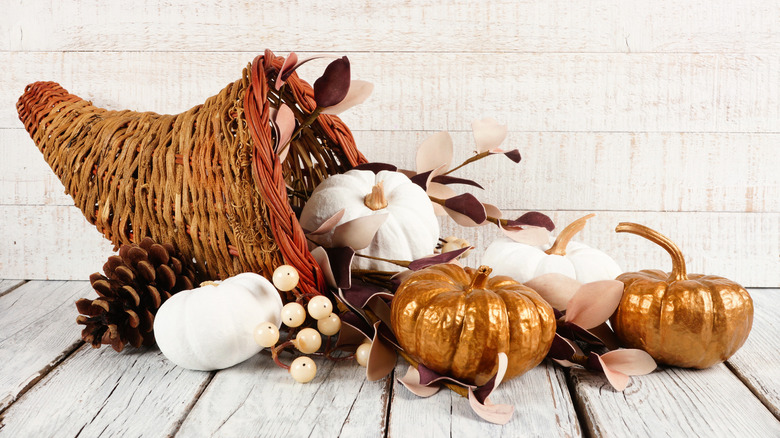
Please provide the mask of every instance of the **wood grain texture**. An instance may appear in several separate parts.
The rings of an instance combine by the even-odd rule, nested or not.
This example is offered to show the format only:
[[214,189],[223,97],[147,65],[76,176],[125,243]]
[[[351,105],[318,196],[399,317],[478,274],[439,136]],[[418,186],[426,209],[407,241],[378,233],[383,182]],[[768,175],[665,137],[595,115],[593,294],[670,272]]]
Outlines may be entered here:
[[27,132],[22,129],[0,129],[0,157],[5,157],[0,162],[0,205],[74,205],[73,200],[65,192],[65,188],[46,162]]
[[727,363],[731,369],[754,393],[780,421],[780,355],[780,341],[777,336],[780,332],[780,322],[777,317],[780,313],[780,303],[777,298],[780,294],[780,289],[750,289],[750,293],[754,303],[754,319],[753,328],[749,337],[745,344]]
[[590,2],[500,0],[483,3],[464,1],[422,1],[410,3],[381,0],[364,3],[338,0],[325,3],[308,0],[293,0],[279,8],[243,3],[175,0],[162,3],[151,0],[134,2],[131,9],[120,1],[72,0],[50,2],[9,1],[10,18],[3,23],[0,50],[90,50],[235,51],[258,45],[290,50],[423,51],[434,47],[441,51],[454,52],[500,51],[505,52],[666,52],[774,51],[780,46],[776,24],[780,19],[780,7],[773,1],[750,0],[737,3],[725,0],[688,2],[684,3],[606,0]]
[[[518,165],[500,155],[486,158],[452,174],[479,181],[486,190],[468,190],[483,200],[505,209],[552,210],[595,210],[751,212],[780,212],[780,172],[766,163],[780,162],[780,134],[650,133],[590,133],[510,132],[504,143],[505,148],[518,148],[524,158]],[[0,155],[8,159],[0,161],[0,205],[72,205],[73,201],[23,129],[0,129]],[[417,146],[435,132],[425,131],[359,131],[355,133],[356,142],[369,160],[392,163],[402,168],[414,169]],[[452,132],[455,151],[452,167],[470,157],[475,146],[471,132]]]
[[[746,287],[776,287],[780,282],[780,213],[753,214],[690,212],[651,212],[616,211],[598,213],[575,239],[608,253],[627,271],[653,268],[669,270],[671,265],[668,255],[658,247],[641,238],[614,233],[614,228],[621,220],[645,224],[667,235],[677,243],[686,257],[689,272],[721,275],[738,282]],[[0,277],[12,277],[32,279],[86,279],[92,273],[100,270],[107,257],[113,254],[112,245],[87,223],[78,209],[66,206],[0,206],[0,216],[10,218],[0,223],[0,233],[16,237],[0,255]],[[478,265],[482,253],[494,239],[500,237],[500,231],[492,225],[480,228],[462,228],[448,219],[443,221],[441,236],[455,235],[465,238],[476,247],[465,261],[470,265]],[[548,212],[556,224],[561,228],[570,222],[591,212],[573,211]],[[520,216],[526,210],[507,210],[504,216],[514,218]]]
[[[517,436],[546,436],[577,437],[583,435],[567,388],[563,371],[546,362],[518,377],[503,383],[491,397],[493,403],[514,405],[515,411],[511,421],[503,426],[488,423],[478,417],[469,407],[468,400],[445,388],[429,398],[421,398],[413,394],[398,382],[394,382],[389,421],[388,437],[422,436],[430,437]],[[409,365],[400,359],[395,371],[396,376],[404,376]]]
[[22,280],[0,279],[0,296],[6,295],[20,286],[26,282]]
[[[503,120],[514,131],[689,132],[780,132],[780,54],[606,54],[580,53],[504,54],[498,55],[447,53],[347,53],[351,59],[353,77],[376,83],[374,93],[364,104],[345,114],[345,121],[352,130],[468,130],[471,121],[488,116]],[[71,92],[108,109],[131,109],[176,114],[202,102],[239,77],[242,69],[261,49],[247,52],[206,53],[202,52],[0,52],[0,62],[9,69],[0,79],[0,128],[20,127],[13,105],[28,83],[38,80],[55,80]],[[300,73],[311,82],[321,74],[326,61],[306,64]]]
[[4,410],[21,394],[59,363],[81,343],[80,328],[75,322],[78,313],[74,303],[79,298],[95,295],[88,282],[28,282],[6,294],[1,293],[6,288],[10,288],[12,281],[4,281],[0,284],[0,355],[4,364],[0,373],[0,411]]
[[692,370],[672,368],[660,369],[646,376],[632,377],[628,387],[622,392],[615,392],[602,375],[579,369],[572,369],[570,376],[576,394],[578,409],[586,415],[589,432],[593,437],[696,436],[730,436],[775,437],[780,434],[780,423],[725,365],[721,364],[704,370]]
[[[780,212],[780,172],[767,163],[780,163],[780,134],[650,133],[573,132],[510,132],[501,147],[505,149],[518,148],[523,158],[518,165],[500,155],[488,157],[451,174],[475,180],[485,187],[484,191],[463,186],[453,186],[458,191],[469,191],[483,200],[505,209],[545,210],[648,211]],[[356,143],[370,160],[391,163],[403,168],[414,169],[416,152],[419,145],[435,132],[427,131],[360,131],[355,133]],[[450,169],[472,156],[475,147],[472,132],[453,132],[454,156]]]
[[92,349],[89,345],[84,345],[50,373],[8,409],[4,414],[0,437],[48,436],[167,436],[174,432],[209,378],[209,373],[185,370],[172,364],[157,349],[128,349],[119,354],[110,348]]
[[[612,212],[599,212],[574,239],[606,252],[626,271],[637,271],[643,269],[660,269],[668,271],[672,268],[668,254],[659,247],[640,237],[615,233],[614,229],[617,224],[624,221],[634,222],[646,225],[666,235],[676,242],[685,256],[688,272],[725,276],[747,287],[776,287],[780,281],[780,214],[697,213],[691,213],[616,211]],[[464,261],[471,266],[478,266],[483,252],[494,239],[501,236],[500,231],[492,225],[480,228],[462,228],[447,219],[442,227],[441,236],[455,235],[464,238],[477,248]],[[548,213],[560,230],[574,220],[593,211],[558,211]],[[506,211],[505,217],[517,218],[524,211]]]
[[87,280],[90,274],[100,271],[107,258],[114,254],[113,245],[98,232],[96,228],[88,223],[81,212],[74,206],[61,206],[52,208],[40,206],[0,206],[0,233],[10,237],[3,242],[3,249],[0,253],[0,278]]
[[[177,436],[186,437],[327,436],[384,436],[386,407],[388,402],[388,379],[376,382],[368,382],[365,378],[365,368],[360,367],[353,361],[337,362],[321,359],[315,359],[318,369],[316,378],[308,384],[298,384],[292,379],[287,371],[275,365],[268,354],[259,354],[234,367],[218,372],[182,424]],[[283,355],[282,360],[290,363]]]

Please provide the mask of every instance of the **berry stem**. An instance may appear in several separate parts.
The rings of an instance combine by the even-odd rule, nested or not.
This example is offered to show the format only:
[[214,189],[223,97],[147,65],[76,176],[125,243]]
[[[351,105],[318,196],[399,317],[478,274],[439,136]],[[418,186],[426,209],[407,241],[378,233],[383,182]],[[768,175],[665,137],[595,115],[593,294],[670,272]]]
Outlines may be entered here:
[[271,351],[272,357],[276,365],[289,371],[291,367],[285,364],[280,361],[278,356],[280,352],[289,347],[294,347],[294,344],[292,340],[287,340],[287,341],[274,347]]

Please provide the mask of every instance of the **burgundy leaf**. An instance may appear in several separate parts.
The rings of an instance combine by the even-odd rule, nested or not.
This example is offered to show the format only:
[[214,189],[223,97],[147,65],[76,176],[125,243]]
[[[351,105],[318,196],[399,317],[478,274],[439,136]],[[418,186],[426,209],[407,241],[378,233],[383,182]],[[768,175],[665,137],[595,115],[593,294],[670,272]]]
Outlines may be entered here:
[[568,339],[574,340],[576,339],[591,345],[600,346],[604,346],[605,344],[599,337],[587,330],[573,323],[567,322],[561,322],[559,321],[555,332]]
[[484,385],[473,390],[478,402],[485,404],[490,394],[502,383],[508,367],[508,356],[502,352],[498,354],[497,361],[498,365],[496,374]]
[[350,64],[348,58],[345,56],[331,62],[326,68],[322,76],[316,80],[313,86],[315,98],[318,107],[324,108],[338,104],[345,98],[349,90],[350,84]]
[[409,179],[415,184],[416,184],[424,190],[427,191],[428,187],[428,183],[431,179],[430,177],[433,171],[434,170],[430,170],[425,172],[416,174]]
[[386,341],[394,346],[398,351],[403,351],[403,347],[400,347],[399,343],[395,335],[387,324],[383,323],[377,326],[376,328],[378,335],[382,337]]
[[477,224],[482,224],[487,218],[485,209],[481,202],[475,197],[469,193],[465,193],[445,200],[444,207],[466,216]]
[[518,149],[514,149],[509,151],[503,152],[503,154],[511,160],[516,163],[519,163],[521,160],[521,156]]
[[472,180],[463,178],[454,177],[446,175],[440,175],[433,177],[432,181],[443,184],[461,184],[470,185],[484,190],[484,188],[478,183]]
[[568,340],[556,333],[552,343],[552,345],[547,355],[547,357],[554,359],[561,360],[569,360],[576,352],[575,348],[571,344]]
[[386,163],[374,162],[369,163],[365,163],[354,167],[353,170],[362,170],[371,171],[377,174],[381,171],[396,171],[398,170],[397,166],[390,164]]
[[393,296],[388,293],[384,293],[388,291],[383,291],[383,293],[376,294],[369,298],[364,308],[370,309],[379,321],[386,325],[390,325],[391,317],[391,311],[390,307],[385,299],[391,300]]
[[325,250],[328,256],[336,287],[343,289],[347,289],[351,287],[351,266],[355,252],[351,247],[339,247],[337,248],[326,248]]
[[512,417],[514,410],[514,406],[510,405],[494,405],[488,398],[495,388],[499,386],[502,381],[508,366],[508,359],[506,354],[502,352],[498,354],[498,368],[497,373],[486,385],[479,389],[480,395],[479,397],[474,389],[469,388],[469,402],[472,409],[478,416],[492,423],[499,424],[506,424]]
[[395,367],[397,360],[397,356],[395,351],[392,347],[387,345],[378,334],[377,326],[381,324],[378,320],[374,325],[375,336],[373,337],[366,368],[366,374],[367,380],[372,381],[380,380],[390,374]]
[[602,342],[608,350],[614,350],[620,348],[620,342],[614,332],[606,322],[595,327],[587,330],[592,334],[601,340]]
[[496,424],[504,425],[510,421],[514,411],[514,406],[506,404],[499,404],[495,405],[491,403],[489,399],[485,399],[484,403],[479,403],[474,395],[472,390],[469,390],[469,403],[471,408],[478,416],[487,421]]
[[365,341],[373,338],[374,334],[372,327],[362,318],[353,312],[346,312],[340,315],[342,326],[336,344],[336,348],[344,347],[359,346]]
[[354,280],[350,288],[341,290],[341,295],[346,304],[352,307],[359,309],[365,308],[370,299],[377,295],[391,298],[392,294],[384,288],[358,280]]
[[417,369],[420,375],[420,383],[426,386],[442,382],[450,382],[459,386],[472,389],[477,388],[473,385],[470,385],[464,382],[462,382],[452,377],[440,374],[428,368],[420,362]]
[[347,94],[341,102],[335,105],[325,108],[320,112],[323,114],[337,115],[352,107],[362,103],[369,97],[372,92],[374,87],[372,83],[366,81],[356,80],[351,80]]
[[546,228],[526,225],[522,227],[514,226],[502,226],[499,222],[499,226],[503,234],[512,240],[519,243],[530,246],[541,246],[549,243],[550,233]]
[[545,214],[538,212],[528,212],[516,219],[508,221],[507,226],[512,227],[528,225],[542,227],[550,231],[554,230],[555,226],[552,220]]
[[420,383],[420,375],[416,368],[410,365],[406,373],[403,377],[398,379],[399,383],[403,384],[407,389],[416,395],[422,397],[430,397],[439,391],[440,386],[436,385],[432,386],[425,386]]
[[286,81],[299,67],[308,62],[316,59],[327,58],[331,58],[331,55],[319,55],[317,56],[312,56],[298,61],[292,66],[288,68],[283,67],[284,71],[281,73],[280,77],[282,81]]
[[415,260],[410,263],[408,267],[411,271],[417,271],[433,265],[445,263],[455,259],[462,254],[474,247],[466,247],[436,255]]
[[[429,182],[426,192],[431,197],[442,199],[448,199],[458,195],[452,188],[445,185],[437,183]],[[432,204],[434,211],[437,216],[444,216],[448,215],[448,211],[441,205],[433,201]]]
[[603,366],[598,354],[593,352],[590,352],[587,357],[586,368],[593,371],[603,371]]

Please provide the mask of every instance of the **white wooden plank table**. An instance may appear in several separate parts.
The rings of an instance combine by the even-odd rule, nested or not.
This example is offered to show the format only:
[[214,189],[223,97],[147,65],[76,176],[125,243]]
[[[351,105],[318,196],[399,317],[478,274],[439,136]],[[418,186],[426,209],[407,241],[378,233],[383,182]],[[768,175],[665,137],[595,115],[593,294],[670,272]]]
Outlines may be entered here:
[[[204,436],[353,436],[357,437],[454,436],[702,436],[780,437],[780,334],[778,289],[751,289],[756,309],[753,331],[745,346],[727,363],[704,370],[662,368],[647,376],[634,377],[625,392],[614,392],[602,377],[582,370],[565,371],[548,363],[502,385],[492,397],[495,403],[513,403],[516,412],[510,423],[502,427],[484,422],[471,412],[466,400],[445,389],[425,400],[412,395],[391,376],[379,382],[366,382],[363,369],[351,362],[318,361],[318,376],[308,385],[297,384],[263,352],[238,366],[217,372],[198,372],[181,369],[168,362],[156,348],[128,349],[119,354],[108,348],[94,350],[80,341],[74,300],[93,294],[87,282],[0,280],[0,437],[167,436],[195,437]],[[400,360],[394,374],[405,373],[406,365]]]

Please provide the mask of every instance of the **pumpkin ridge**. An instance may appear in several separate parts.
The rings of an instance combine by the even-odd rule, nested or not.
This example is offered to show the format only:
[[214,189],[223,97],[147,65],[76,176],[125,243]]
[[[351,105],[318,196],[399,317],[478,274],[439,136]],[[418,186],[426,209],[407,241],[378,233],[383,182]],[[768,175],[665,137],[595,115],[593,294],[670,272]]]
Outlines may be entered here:
[[[462,333],[467,305],[465,297],[460,291],[446,290],[433,296],[426,304],[422,305],[417,317],[418,322],[415,326],[415,355],[422,359],[433,370],[442,374],[447,374],[451,373],[451,367],[444,365],[452,362],[457,352],[459,344],[452,344],[454,340],[459,340]],[[435,312],[442,308],[446,309],[455,307],[456,304],[457,310],[445,315],[452,318],[452,326],[462,328],[456,335],[450,331],[443,343],[440,336],[435,340],[431,339],[432,332],[439,334],[445,331],[440,322],[432,327],[438,330],[431,330],[430,321],[426,312]],[[442,343],[453,345],[442,353],[440,347]],[[433,350],[436,354],[431,355],[419,353]],[[434,344],[434,348],[429,350],[425,348],[426,344]],[[449,303],[455,301],[455,305]]]

